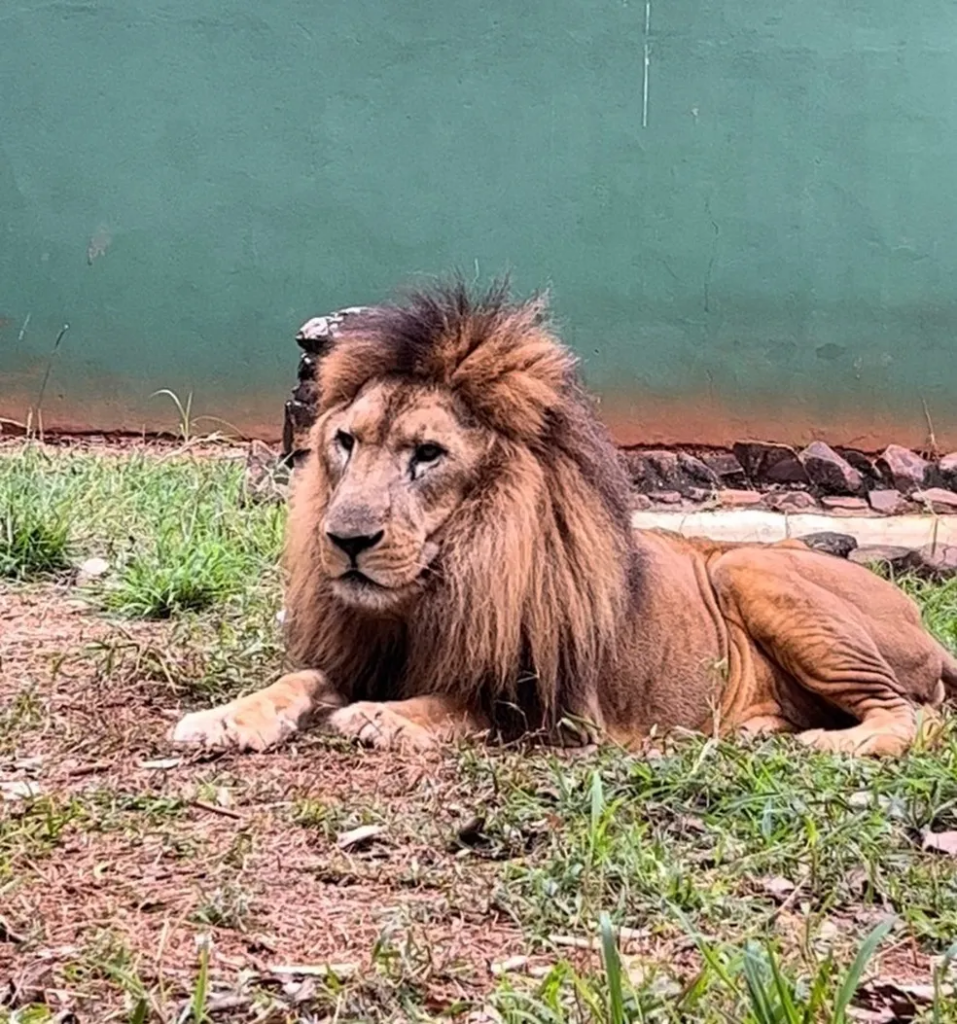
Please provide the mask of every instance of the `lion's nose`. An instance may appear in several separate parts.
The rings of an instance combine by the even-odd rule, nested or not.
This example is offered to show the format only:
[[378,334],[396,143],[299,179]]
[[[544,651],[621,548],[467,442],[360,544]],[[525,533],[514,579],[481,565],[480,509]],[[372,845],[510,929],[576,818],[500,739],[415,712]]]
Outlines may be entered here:
[[332,544],[333,544],[348,555],[354,565],[360,553],[374,547],[383,539],[384,531],[380,531],[374,534],[362,534],[346,536],[328,532],[327,535]]

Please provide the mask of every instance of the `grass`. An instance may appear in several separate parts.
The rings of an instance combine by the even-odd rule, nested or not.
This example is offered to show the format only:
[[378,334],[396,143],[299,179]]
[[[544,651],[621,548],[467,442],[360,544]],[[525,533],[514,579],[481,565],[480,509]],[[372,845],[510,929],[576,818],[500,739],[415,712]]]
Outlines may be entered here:
[[4,490],[0,511],[0,579],[25,580],[59,576],[70,568],[70,531],[68,518],[65,507],[51,506],[35,481],[31,481],[24,490]]
[[183,456],[163,459],[142,452],[121,457],[113,454],[71,453],[31,444],[0,460],[0,576],[20,580],[60,576],[88,556],[106,557],[115,567],[97,596],[104,609],[131,617],[166,618],[186,611],[203,611],[251,590],[250,579],[276,589],[278,560],[282,542],[283,510],[274,505],[245,506],[241,503],[243,468],[241,461]]
[[[957,933],[957,858],[921,848],[924,833],[957,830],[957,739],[952,719],[940,746],[889,762],[852,760],[801,750],[784,738],[730,743],[699,736],[663,743],[640,758],[610,748],[582,757],[467,746],[426,767],[309,736],[275,756],[165,762],[163,711],[181,703],[199,706],[261,683],[279,671],[282,507],[244,503],[242,457],[198,457],[186,451],[84,452],[30,444],[0,453],[0,614],[0,628],[24,614],[21,639],[0,649],[0,779],[36,778],[39,795],[0,804],[0,1022],[48,1024],[67,1012],[102,1021],[496,1021],[547,1024],[702,1021],[708,1024],[847,1024],[865,1009],[873,1018],[957,1024],[957,999],[949,994]],[[957,583],[901,582],[921,604],[928,627],[957,648]],[[31,639],[35,601],[50,615],[80,597],[89,611],[64,621],[50,649]],[[106,577],[75,586],[74,568],[91,555],[111,563]],[[340,850],[339,835],[368,823],[383,828],[372,844]],[[307,972],[272,976],[268,964],[286,960]],[[7,974],[21,985],[13,999],[2,985]]]

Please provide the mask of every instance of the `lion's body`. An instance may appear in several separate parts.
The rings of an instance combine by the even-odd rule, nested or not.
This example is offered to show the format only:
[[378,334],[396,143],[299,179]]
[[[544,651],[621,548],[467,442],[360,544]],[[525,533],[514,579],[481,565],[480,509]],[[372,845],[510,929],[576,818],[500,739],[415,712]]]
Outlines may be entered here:
[[768,546],[723,544],[631,529],[629,482],[620,458],[577,382],[573,359],[542,324],[540,305],[509,305],[498,291],[475,303],[455,288],[371,313],[341,335],[320,368],[321,413],[312,434],[312,452],[294,489],[287,548],[287,624],[290,656],[300,670],[228,706],[187,716],[173,734],[176,740],[262,748],[316,715],[338,731],[378,745],[425,746],[488,730],[504,736],[556,730],[570,718],[628,745],[655,729],[790,731],[820,748],[881,754],[902,752],[919,734],[918,710],[937,708],[957,680],[955,661],[922,627],[916,606],[895,587],[860,567],[793,542]]

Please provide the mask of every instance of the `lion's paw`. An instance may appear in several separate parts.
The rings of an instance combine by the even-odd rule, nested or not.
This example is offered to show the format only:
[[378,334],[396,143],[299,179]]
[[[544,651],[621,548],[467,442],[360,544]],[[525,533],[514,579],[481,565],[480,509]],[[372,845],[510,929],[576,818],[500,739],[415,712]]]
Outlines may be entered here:
[[438,744],[437,738],[428,730],[381,703],[363,701],[351,704],[332,713],[327,722],[328,727],[341,735],[355,739],[364,745],[376,748],[412,752],[422,752],[435,749]]
[[245,706],[240,702],[188,714],[181,719],[170,733],[170,742],[182,746],[198,746],[209,749],[236,749],[240,751],[260,752],[279,743],[296,730],[296,723],[277,710],[272,703],[252,701]]

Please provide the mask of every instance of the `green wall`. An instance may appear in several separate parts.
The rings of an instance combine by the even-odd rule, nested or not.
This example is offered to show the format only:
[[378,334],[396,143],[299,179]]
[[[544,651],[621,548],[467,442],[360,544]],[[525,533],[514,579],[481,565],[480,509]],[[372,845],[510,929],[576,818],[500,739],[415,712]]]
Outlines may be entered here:
[[0,7],[0,415],[22,420],[35,400],[56,333],[69,322],[43,402],[44,423],[126,429],[175,422],[172,406],[149,393],[163,387],[194,394],[194,411],[222,416],[244,429],[277,432],[298,356],[292,336],[303,319],[341,306],[374,302],[402,283],[455,267],[486,277],[510,267],[520,290],[550,284],[556,309],[623,439],[725,441],[745,433],[796,441],[816,433],[863,444],[924,438],[926,403],[939,439],[957,443],[957,5],[939,0],[810,0],[800,5],[751,0],[652,0],[650,7],[634,0],[484,0],[279,0],[262,4],[203,0],[20,0]]

